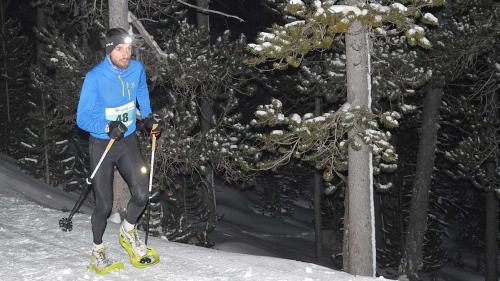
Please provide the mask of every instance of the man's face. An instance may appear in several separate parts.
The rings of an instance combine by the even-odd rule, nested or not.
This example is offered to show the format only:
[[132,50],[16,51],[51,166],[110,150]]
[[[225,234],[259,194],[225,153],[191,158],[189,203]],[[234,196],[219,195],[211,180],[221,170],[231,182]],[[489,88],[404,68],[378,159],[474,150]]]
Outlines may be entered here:
[[124,44],[118,44],[113,50],[110,54],[110,58],[114,65],[121,68],[127,68],[130,61],[132,50],[131,44],[127,44],[123,43]]

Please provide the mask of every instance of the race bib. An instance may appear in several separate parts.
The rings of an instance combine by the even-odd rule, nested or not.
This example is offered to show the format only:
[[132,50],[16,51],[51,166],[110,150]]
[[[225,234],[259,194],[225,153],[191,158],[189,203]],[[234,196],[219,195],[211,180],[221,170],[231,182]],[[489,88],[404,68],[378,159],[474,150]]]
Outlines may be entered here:
[[123,123],[128,127],[133,122],[135,122],[135,113],[136,109],[135,102],[131,102],[122,106],[113,108],[105,108],[105,110],[106,120],[111,121],[119,121]]

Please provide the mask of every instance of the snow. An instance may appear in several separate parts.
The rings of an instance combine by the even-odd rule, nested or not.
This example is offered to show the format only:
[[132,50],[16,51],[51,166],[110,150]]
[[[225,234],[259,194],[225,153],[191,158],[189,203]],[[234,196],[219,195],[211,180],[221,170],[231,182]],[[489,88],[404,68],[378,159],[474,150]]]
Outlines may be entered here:
[[289,4],[294,5],[299,5],[304,6],[304,2],[303,4],[302,0],[289,0]]
[[418,25],[414,25],[413,28],[418,32],[416,33],[421,33],[421,34],[425,32],[424,28],[423,27]]
[[267,115],[267,112],[265,111],[259,110],[255,112],[255,115],[258,116],[262,117]]
[[403,113],[408,113],[413,112],[418,108],[414,105],[404,104],[400,106],[401,109]]
[[[217,213],[224,215],[213,234],[216,244],[215,249],[210,249],[167,241],[165,238],[150,237],[150,243],[161,255],[161,262],[156,267],[144,269],[136,269],[128,263],[126,255],[116,241],[118,225],[110,221],[104,237],[105,245],[110,255],[125,261],[125,270],[104,276],[98,276],[86,269],[91,245],[90,218],[91,208],[85,203],[82,208],[83,214],[77,214],[73,219],[73,232],[62,232],[58,226],[59,219],[68,215],[59,209],[70,210],[77,198],[76,194],[64,192],[57,188],[48,186],[28,176],[15,167],[13,160],[0,155],[0,232],[3,238],[2,259],[0,263],[0,280],[107,280],[111,281],[122,280],[188,280],[197,281],[220,280],[290,281],[321,280],[354,281],[387,280],[381,277],[377,278],[354,276],[311,263],[294,261],[300,257],[303,260],[314,259],[314,233],[311,227],[311,209],[298,206],[292,217],[283,220],[260,215],[254,204],[254,199],[234,189],[217,182]],[[438,273],[442,280],[467,281],[482,281],[483,277],[471,271],[464,271],[447,265]],[[23,265],[14,267],[14,263]]]
[[[386,280],[382,278],[360,277],[354,276],[315,264],[259,255],[268,253],[257,248],[237,242],[220,244],[219,248],[224,248],[224,251],[171,242],[163,238],[151,237],[148,243],[161,254],[161,263],[152,268],[138,269],[130,266],[125,252],[117,242],[118,224],[109,222],[103,239],[108,255],[125,262],[125,270],[113,272],[105,276],[99,276],[87,270],[88,257],[92,243],[90,225],[89,207],[81,209],[88,214],[76,214],[73,218],[73,232],[64,232],[59,229],[58,220],[68,215],[55,209],[40,206],[26,198],[43,198],[45,205],[73,204],[74,198],[68,195],[63,199],[57,188],[49,187],[25,175],[10,164],[0,159],[0,231],[3,235],[2,258],[0,262],[0,274],[2,280],[107,280],[111,281],[120,280],[253,280],[324,280],[355,281]],[[241,254],[237,252],[253,251],[256,255]],[[241,216],[247,215],[228,212],[228,218],[232,215]]]
[[305,21],[303,20],[299,20],[295,21],[285,24],[285,27],[288,27],[298,25],[304,25],[305,23]]
[[273,130],[271,133],[271,135],[282,135],[285,133],[281,130]]
[[65,159],[61,160],[61,162],[66,163],[75,159],[75,156],[70,156],[72,157],[69,157]]
[[332,71],[328,71],[328,75],[332,77],[342,77],[345,75],[342,73],[337,73]]
[[263,48],[259,45],[255,44],[250,43],[252,44],[248,44],[248,47],[254,50],[254,51],[258,52],[262,51]]
[[312,113],[308,113],[304,114],[303,118],[304,120],[309,119],[314,117],[314,114]]
[[[3,190],[0,200],[1,226],[4,234],[2,260],[0,264],[0,272],[3,280],[171,280],[306,280],[323,280],[331,278],[338,280],[374,280],[370,278],[353,277],[345,273],[337,272],[321,266],[294,261],[260,256],[255,256],[231,253],[171,242],[156,238],[150,238],[150,245],[156,248],[161,254],[161,264],[147,269],[136,269],[127,263],[124,271],[112,273],[103,277],[98,276],[86,269],[91,234],[90,229],[90,216],[77,214],[74,218],[74,231],[64,232],[59,229],[58,222],[62,214],[56,210],[41,207],[18,197],[14,193]],[[126,255],[116,241],[118,225],[110,223],[104,237],[107,253],[117,259],[126,260]],[[16,262],[27,266],[14,266]]]
[[264,32],[260,32],[259,34],[259,38],[262,40],[273,39],[275,38],[275,35],[271,33]]
[[425,13],[423,17],[423,19],[427,22],[431,23],[435,25],[438,25],[438,20],[433,14],[429,13]]
[[[326,120],[326,118],[322,116],[320,116],[310,119],[306,120],[305,123],[318,123],[325,122]],[[304,119],[306,119],[305,116]]]
[[423,38],[419,38],[419,41],[422,45],[427,46],[431,46],[431,42],[425,37],[421,37]]
[[369,5],[371,9],[372,9],[377,12],[384,14],[388,12],[389,11],[389,7],[376,3],[370,3]]
[[39,163],[38,162],[38,160],[33,158],[25,157],[21,159],[20,160],[20,161],[27,162],[33,162],[35,164]]
[[291,120],[297,124],[300,124],[302,120],[301,119],[300,115],[299,115],[295,113],[291,116]]
[[25,147],[30,149],[34,147],[33,146],[24,142],[21,141],[20,144]]
[[395,9],[403,13],[407,12],[407,7],[400,3],[394,3],[390,5],[390,7]]
[[26,127],[23,129],[26,131],[31,135],[36,138],[40,137],[39,136],[33,132],[30,128]]
[[62,52],[58,50],[56,52],[57,55],[63,58],[67,58],[65,54]]
[[263,42],[262,45],[262,47],[267,48],[273,47],[272,46],[272,44],[271,43],[266,41],[267,42]]
[[345,15],[349,13],[349,12],[353,12],[356,15],[361,15],[362,13],[360,9],[358,7],[346,5],[332,5],[329,9],[330,12],[333,13],[339,13]]

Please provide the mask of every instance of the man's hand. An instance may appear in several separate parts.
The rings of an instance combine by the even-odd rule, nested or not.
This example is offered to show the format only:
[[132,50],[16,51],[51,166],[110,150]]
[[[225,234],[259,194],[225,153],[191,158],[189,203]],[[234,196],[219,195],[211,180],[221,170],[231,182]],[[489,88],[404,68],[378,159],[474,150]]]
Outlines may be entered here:
[[117,141],[123,138],[124,136],[124,134],[127,130],[128,129],[126,125],[119,121],[113,121],[109,123],[108,127],[108,131],[107,133],[109,137],[116,140]]
[[143,123],[146,130],[146,131],[158,138],[160,137],[163,129],[164,124],[162,120],[156,116],[154,116],[151,114],[145,118],[143,119]]

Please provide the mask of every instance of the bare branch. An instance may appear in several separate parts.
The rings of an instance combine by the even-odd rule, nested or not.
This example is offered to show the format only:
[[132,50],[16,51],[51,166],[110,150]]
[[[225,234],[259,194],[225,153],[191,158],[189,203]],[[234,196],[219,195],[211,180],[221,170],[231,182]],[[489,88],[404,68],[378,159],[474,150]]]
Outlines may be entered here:
[[144,39],[148,45],[156,51],[157,55],[161,58],[168,58],[168,55],[164,52],[153,38],[147,31],[142,24],[136,17],[133,13],[129,11],[128,15],[129,17],[129,22],[137,29]]
[[182,0],[175,0],[178,2],[187,6],[203,11],[209,13],[213,13],[228,17],[234,18],[240,21],[240,22],[244,22],[245,21],[241,18],[233,15],[227,14],[222,12],[204,8],[188,3]]

